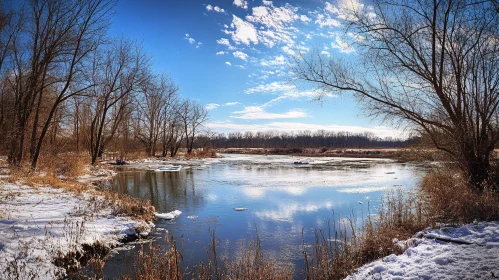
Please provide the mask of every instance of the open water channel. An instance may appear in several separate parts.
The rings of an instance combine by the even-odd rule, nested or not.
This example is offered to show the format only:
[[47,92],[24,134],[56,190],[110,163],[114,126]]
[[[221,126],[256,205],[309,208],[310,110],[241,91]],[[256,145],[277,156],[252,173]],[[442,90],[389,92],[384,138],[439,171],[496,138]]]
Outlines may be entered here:
[[[180,172],[154,172],[132,168],[121,170],[110,185],[114,190],[144,199],[150,199],[158,212],[163,213],[179,209],[183,213],[175,220],[157,220],[155,229],[148,238],[157,244],[165,244],[165,236],[175,238],[181,245],[185,262],[194,264],[206,259],[206,252],[210,239],[210,230],[215,230],[222,254],[232,258],[241,240],[247,241],[258,233],[264,251],[290,263],[295,267],[296,275],[300,273],[303,263],[303,244],[314,244],[314,230],[326,228],[329,222],[354,215],[359,222],[370,213],[375,213],[383,195],[388,191],[400,189],[406,191],[415,187],[421,175],[425,172],[424,167],[383,159],[333,158],[311,158],[303,157],[224,154],[221,158],[207,160],[197,165],[184,165]],[[104,271],[106,277],[116,277],[130,268],[130,258],[137,249],[136,245],[132,250],[121,250],[107,261]],[[245,208],[245,211],[236,211],[235,208]],[[294,164],[298,161],[306,164]]]

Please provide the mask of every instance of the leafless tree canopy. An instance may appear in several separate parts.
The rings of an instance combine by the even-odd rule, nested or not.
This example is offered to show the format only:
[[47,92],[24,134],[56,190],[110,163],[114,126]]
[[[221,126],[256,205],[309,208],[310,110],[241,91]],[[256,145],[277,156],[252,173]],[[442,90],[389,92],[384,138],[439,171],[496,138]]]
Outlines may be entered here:
[[[177,95],[178,87],[167,75],[157,75],[151,71],[150,58],[138,43],[126,38],[112,38],[107,31],[115,6],[115,0],[19,0],[8,0],[0,4],[0,151],[8,153],[10,163],[19,166],[27,162],[35,169],[41,153],[56,154],[61,151],[87,151],[92,164],[110,147],[124,155],[130,150],[145,148],[149,156],[153,156],[160,145],[164,156],[168,150],[174,156],[182,144],[191,150],[206,117],[204,108],[189,106],[187,123],[181,121],[180,115],[188,101],[184,101]],[[195,112],[204,112],[197,118]]]
[[350,61],[322,56],[316,51],[297,57],[294,72],[297,79],[311,83],[323,94],[329,92],[343,93],[350,92],[360,99],[372,115],[377,115],[406,122],[412,128],[429,135],[437,148],[446,152],[456,160],[476,190],[482,191],[489,176],[491,155],[499,137],[498,115],[499,95],[499,14],[493,1],[443,0],[438,1],[422,0],[389,0],[385,1],[375,1],[373,7],[352,5],[352,9],[347,13],[346,32],[352,38],[352,43],[359,55]]

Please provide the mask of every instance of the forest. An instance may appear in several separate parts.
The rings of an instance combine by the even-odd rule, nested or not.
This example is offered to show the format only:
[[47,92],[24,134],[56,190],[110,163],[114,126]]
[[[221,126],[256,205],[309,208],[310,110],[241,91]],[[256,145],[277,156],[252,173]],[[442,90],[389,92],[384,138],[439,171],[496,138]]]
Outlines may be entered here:
[[86,152],[93,165],[106,149],[123,154],[131,150],[144,149],[148,155],[162,154],[174,156],[183,144],[189,154],[192,150],[195,137],[208,117],[206,109],[195,100],[182,98],[178,87],[167,72],[157,73],[152,70],[152,57],[146,53],[140,43],[124,36],[114,37],[109,34],[108,30],[115,2],[107,0],[77,1],[43,1],[28,1],[23,5],[13,5],[0,11],[0,153],[7,154],[10,163],[17,166],[28,164],[34,169],[42,155],[56,155],[60,152]]

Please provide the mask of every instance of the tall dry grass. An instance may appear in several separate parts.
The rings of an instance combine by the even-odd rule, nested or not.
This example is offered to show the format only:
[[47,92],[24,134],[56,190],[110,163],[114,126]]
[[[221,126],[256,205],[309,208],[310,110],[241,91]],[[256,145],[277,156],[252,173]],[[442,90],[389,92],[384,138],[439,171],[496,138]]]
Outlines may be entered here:
[[499,195],[490,190],[490,188],[485,188],[484,192],[479,194],[474,192],[467,186],[466,181],[460,174],[450,169],[444,169],[432,172],[426,175],[423,179],[421,185],[421,191],[424,196],[423,200],[429,214],[433,215],[432,219],[445,224],[456,225],[473,222],[474,220],[483,221],[499,220]]
[[218,250],[218,243],[214,232],[212,232],[210,243],[206,251],[207,257],[207,261],[189,267],[183,264],[183,254],[178,250],[176,241],[173,238],[166,241],[166,247],[159,245],[154,246],[150,243],[147,245],[142,245],[136,256],[136,261],[132,269],[125,275],[121,276],[121,279],[141,279],[154,280],[165,279],[172,280],[193,279],[208,280],[215,279],[219,280],[254,279],[274,279],[279,280],[292,278],[292,272],[289,266],[284,266],[263,252],[259,238],[257,237],[247,243],[241,242],[239,256],[230,259],[220,256]]

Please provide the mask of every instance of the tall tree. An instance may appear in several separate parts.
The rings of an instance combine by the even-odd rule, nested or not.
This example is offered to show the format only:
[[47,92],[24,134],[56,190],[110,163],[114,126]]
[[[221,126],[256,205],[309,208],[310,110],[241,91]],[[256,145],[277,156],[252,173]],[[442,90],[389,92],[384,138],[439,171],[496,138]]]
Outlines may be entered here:
[[163,134],[164,123],[168,121],[169,116],[172,112],[171,108],[178,88],[168,76],[164,75],[157,77],[150,75],[149,79],[145,80],[140,87],[140,94],[137,101],[138,115],[137,113],[139,127],[136,130],[136,136],[146,147],[146,153],[150,156],[155,156],[158,142]]
[[[297,79],[311,83],[324,93],[352,93],[362,101],[371,114],[405,122],[430,136],[436,148],[444,151],[456,160],[474,190],[481,193],[487,183],[491,167],[490,162],[493,149],[499,138],[498,114],[499,90],[499,14],[491,1],[453,0],[389,0],[374,2],[372,8],[354,1],[341,12],[346,21],[346,35],[353,35],[352,45],[360,55],[356,56],[360,61],[349,62],[336,57],[327,58],[316,51],[298,56],[293,70]],[[499,190],[499,183],[494,187]]]
[[[143,82],[148,64],[148,58],[144,54],[140,46],[126,39],[120,39],[105,48],[95,56],[93,70],[92,79],[94,84],[87,92],[92,96],[94,105],[92,121],[90,127],[90,139],[89,148],[91,155],[91,163],[95,164],[99,155],[103,152],[103,145],[113,137],[119,126],[127,107],[134,100],[129,96],[140,87],[138,86]],[[107,140],[105,140],[104,129],[106,126],[108,130]],[[112,112],[113,116],[109,117]]]
[[208,117],[208,113],[205,107],[193,100],[185,100],[178,110],[178,115],[184,129],[187,152],[188,154],[192,153],[194,143],[196,135],[199,133]]

